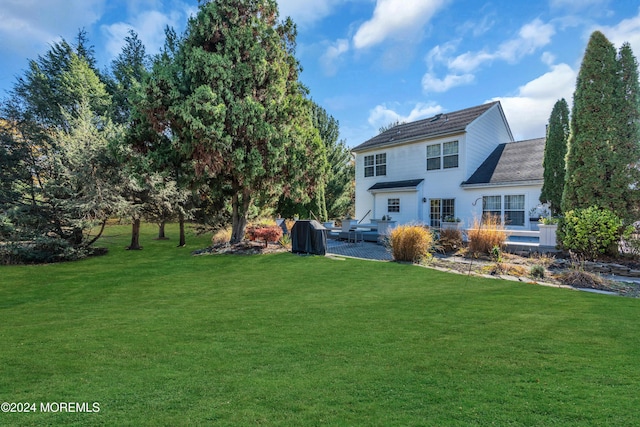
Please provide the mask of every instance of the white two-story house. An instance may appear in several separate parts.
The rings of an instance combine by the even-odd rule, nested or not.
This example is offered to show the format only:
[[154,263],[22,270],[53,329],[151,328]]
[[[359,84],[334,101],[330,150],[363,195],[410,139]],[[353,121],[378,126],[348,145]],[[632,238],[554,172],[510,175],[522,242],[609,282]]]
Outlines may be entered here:
[[396,126],[376,136],[352,149],[356,159],[356,218],[365,221],[390,217],[399,224],[415,222],[438,228],[445,217],[456,217],[462,220],[463,226],[472,226],[474,218],[481,218],[484,212],[499,215],[509,228],[529,228],[528,211],[538,206],[543,179],[544,138],[515,142],[500,102],[493,102],[478,106]]

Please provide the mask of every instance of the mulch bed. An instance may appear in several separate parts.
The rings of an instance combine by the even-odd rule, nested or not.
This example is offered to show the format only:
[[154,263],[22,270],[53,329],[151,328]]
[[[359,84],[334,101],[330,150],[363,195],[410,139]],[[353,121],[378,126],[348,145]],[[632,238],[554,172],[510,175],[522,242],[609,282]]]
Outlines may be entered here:
[[270,243],[265,247],[264,242],[247,241],[243,241],[233,245],[226,243],[213,245],[207,248],[198,250],[191,253],[194,255],[212,255],[221,254],[244,255],[254,255],[276,253],[285,252],[289,250],[279,244],[274,244]]

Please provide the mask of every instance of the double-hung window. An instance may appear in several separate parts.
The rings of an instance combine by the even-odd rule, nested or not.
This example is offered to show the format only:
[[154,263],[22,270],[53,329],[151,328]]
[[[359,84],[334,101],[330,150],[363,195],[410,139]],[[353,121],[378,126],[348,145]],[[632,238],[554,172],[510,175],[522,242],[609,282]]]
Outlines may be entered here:
[[525,222],[525,195],[509,195],[501,196],[483,196],[483,216],[485,217],[489,215],[496,216],[506,225],[517,226],[524,226]]
[[444,169],[457,168],[459,164],[459,144],[457,140],[440,144],[432,144],[427,146],[427,171]]
[[494,216],[501,218],[502,216],[502,196],[483,196],[483,217]]
[[506,225],[524,226],[525,220],[525,213],[524,211],[525,199],[524,195],[506,195],[504,198],[504,217]]
[[443,169],[455,168],[459,167],[458,166],[458,156],[459,146],[458,141],[454,141],[450,142],[443,143]]
[[388,213],[399,213],[400,211],[400,199],[398,198],[389,198],[388,201]]
[[364,177],[382,176],[386,176],[386,153],[380,153],[382,154],[370,155],[364,156]]

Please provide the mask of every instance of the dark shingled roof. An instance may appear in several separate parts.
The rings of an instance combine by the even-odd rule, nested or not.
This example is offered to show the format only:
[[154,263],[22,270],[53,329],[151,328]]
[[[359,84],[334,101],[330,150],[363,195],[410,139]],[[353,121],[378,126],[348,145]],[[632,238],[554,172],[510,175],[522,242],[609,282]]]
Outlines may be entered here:
[[473,121],[499,102],[497,101],[449,113],[439,114],[433,117],[410,123],[400,124],[374,137],[352,149],[355,152],[382,146],[397,144],[414,140],[420,138],[426,138],[431,137],[464,131]]
[[409,180],[389,182],[383,182],[377,183],[368,189],[368,191],[375,190],[389,189],[418,187],[417,186],[425,180],[423,179],[415,179],[413,180]]
[[474,173],[469,179],[462,184],[463,186],[489,184],[501,184],[534,181],[543,181],[543,163],[545,143],[545,138],[539,138],[524,141],[500,144]]

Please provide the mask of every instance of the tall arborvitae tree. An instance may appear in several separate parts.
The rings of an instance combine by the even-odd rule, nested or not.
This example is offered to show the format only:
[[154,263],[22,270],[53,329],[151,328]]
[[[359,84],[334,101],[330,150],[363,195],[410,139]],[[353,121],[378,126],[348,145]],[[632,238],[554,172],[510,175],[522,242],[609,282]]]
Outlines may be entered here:
[[544,181],[540,197],[540,203],[549,203],[552,215],[559,215],[561,212],[561,205],[564,188],[566,169],[565,170],[567,148],[567,144],[570,132],[569,109],[566,100],[563,98],[556,102],[550,115],[545,148],[543,164],[544,170]]
[[298,79],[299,65],[293,54],[296,34],[295,27],[290,20],[279,24],[277,5],[274,0],[220,0],[200,4],[199,14],[190,20],[176,60],[178,68],[174,81],[158,87],[158,96],[171,98],[166,106],[159,105],[150,119],[166,120],[166,130],[177,137],[182,152],[194,160],[196,171],[219,188],[228,188],[231,195],[232,215],[232,244],[243,239],[250,207],[259,195],[269,195],[276,199],[280,194],[303,201],[322,181],[317,166],[326,160],[321,141],[312,123],[309,101],[305,97],[305,91]]
[[314,125],[318,130],[326,149],[328,166],[326,174],[324,197],[326,206],[325,210],[328,218],[342,218],[349,214],[352,206],[352,199],[354,187],[355,171],[350,150],[346,146],[345,141],[339,140],[339,122],[321,107],[314,103],[313,108]]
[[597,31],[591,35],[578,75],[571,116],[571,135],[569,139],[565,183],[562,204],[563,212],[578,208],[586,208],[592,206],[600,206],[611,210],[618,214],[626,211],[627,205],[624,199],[625,188],[612,180],[616,168],[627,166],[618,164],[613,154],[616,149],[618,103],[615,98],[619,87],[618,65],[616,61],[616,49],[601,32]]
[[639,189],[640,185],[640,90],[638,64],[628,43],[624,43],[620,49],[618,57],[620,86],[616,97],[617,105],[616,114],[618,118],[617,131],[617,145],[614,154],[616,158],[615,163],[619,165],[612,179],[619,186],[625,189],[623,196],[626,200],[627,215],[618,214],[629,223],[639,219],[640,199]]

